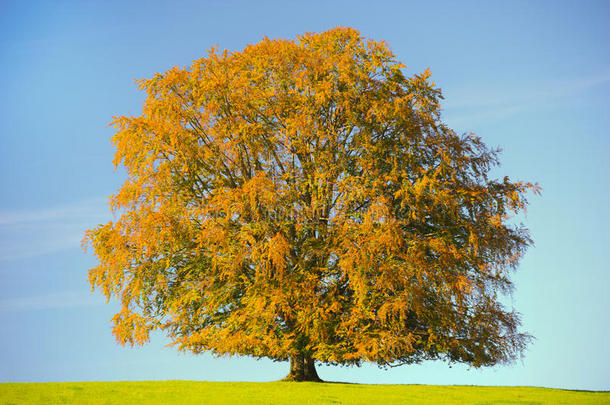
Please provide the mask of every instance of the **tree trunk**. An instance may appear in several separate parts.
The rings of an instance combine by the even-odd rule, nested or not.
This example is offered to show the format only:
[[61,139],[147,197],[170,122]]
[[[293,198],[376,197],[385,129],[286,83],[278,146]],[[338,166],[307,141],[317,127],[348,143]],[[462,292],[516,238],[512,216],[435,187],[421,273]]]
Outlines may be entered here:
[[322,382],[317,373],[315,367],[314,361],[311,357],[303,355],[294,355],[290,357],[290,371],[288,375],[283,381],[299,381]]

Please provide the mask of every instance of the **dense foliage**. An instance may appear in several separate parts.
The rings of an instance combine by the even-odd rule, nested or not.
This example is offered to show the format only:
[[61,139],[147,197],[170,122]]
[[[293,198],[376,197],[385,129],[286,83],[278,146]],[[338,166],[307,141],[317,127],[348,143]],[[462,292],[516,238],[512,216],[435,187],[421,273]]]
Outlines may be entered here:
[[108,297],[119,296],[123,308],[113,319],[115,336],[120,343],[140,344],[147,341],[151,330],[162,329],[182,351],[240,354],[292,361],[295,378],[313,379],[313,361],[343,364],[371,361],[383,366],[440,358],[480,366],[511,360],[522,351],[528,337],[518,331],[519,317],[500,303],[497,295],[511,290],[509,275],[530,242],[526,228],[509,223],[509,216],[524,209],[527,190],[539,190],[534,184],[487,178],[490,168],[497,164],[497,153],[473,135],[459,136],[440,121],[440,90],[430,83],[428,72],[408,78],[385,43],[366,40],[354,29],[338,28],[319,34],[305,34],[296,40],[266,39],[239,52],[213,50],[187,68],[174,68],[138,84],[148,95],[141,115],[115,117],[115,165],[124,165],[129,177],[110,202],[119,220],[91,229],[86,236],[100,263],[89,272],[89,281]]

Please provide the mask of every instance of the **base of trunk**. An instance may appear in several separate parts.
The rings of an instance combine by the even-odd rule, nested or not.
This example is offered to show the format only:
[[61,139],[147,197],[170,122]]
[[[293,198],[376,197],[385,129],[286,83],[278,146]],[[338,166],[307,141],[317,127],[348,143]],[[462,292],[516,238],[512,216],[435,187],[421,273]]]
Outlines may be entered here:
[[317,373],[315,367],[314,360],[308,356],[300,355],[290,356],[290,371],[287,377],[284,378],[283,381],[301,381],[318,382],[322,382]]

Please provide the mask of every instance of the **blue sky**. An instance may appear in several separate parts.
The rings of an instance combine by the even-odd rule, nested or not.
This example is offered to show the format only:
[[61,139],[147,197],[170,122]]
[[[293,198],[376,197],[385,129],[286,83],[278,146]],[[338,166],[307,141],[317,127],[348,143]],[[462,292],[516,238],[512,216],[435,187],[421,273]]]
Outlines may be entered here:
[[105,200],[125,180],[122,170],[113,170],[110,120],[113,115],[140,114],[143,97],[132,81],[202,57],[213,44],[235,51],[266,36],[291,38],[308,31],[320,32],[338,25],[355,27],[365,36],[387,42],[412,75],[429,67],[445,96],[443,120],[459,132],[475,131],[488,145],[502,147],[501,165],[493,174],[540,183],[543,195],[531,198],[527,215],[519,219],[530,228],[535,244],[527,253],[514,277],[516,292],[506,300],[522,313],[524,328],[536,337],[522,361],[489,369],[477,369],[435,362],[384,370],[368,365],[361,368],[321,367],[318,372],[325,380],[376,383],[527,385],[583,389],[610,389],[610,269],[607,254],[609,244],[610,76],[610,3],[603,1],[499,2],[315,1],[301,2],[245,1],[141,2],[0,1],[0,185],[2,192],[0,200],[0,381],[151,380],[179,379],[268,381],[284,377],[289,364],[260,360],[185,355],[164,346],[168,342],[159,334],[145,348],[122,348],[114,343],[109,320],[118,306],[89,291],[86,274],[96,261],[79,247],[85,229],[111,219]]

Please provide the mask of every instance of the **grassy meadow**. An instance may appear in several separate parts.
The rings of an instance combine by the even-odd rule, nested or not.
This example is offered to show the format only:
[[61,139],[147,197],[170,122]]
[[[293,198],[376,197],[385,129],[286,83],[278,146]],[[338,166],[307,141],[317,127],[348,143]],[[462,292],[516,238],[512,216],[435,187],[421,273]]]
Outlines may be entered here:
[[610,392],[577,391],[530,387],[439,386],[417,385],[363,385],[359,384],[272,382],[266,383],[222,382],[167,381],[144,381],[140,382],[85,382],[63,383],[0,383],[0,404],[162,404],[377,404],[451,404],[455,405],[534,404],[562,405],[566,404],[591,405],[610,404]]

